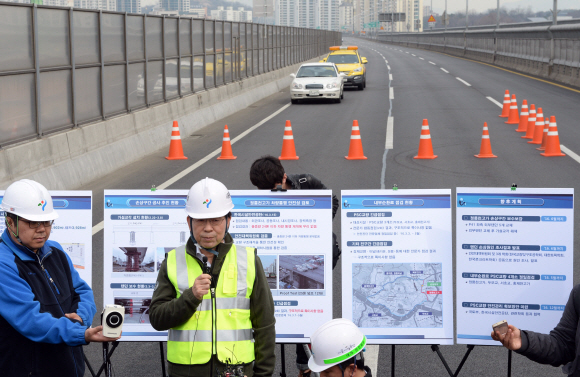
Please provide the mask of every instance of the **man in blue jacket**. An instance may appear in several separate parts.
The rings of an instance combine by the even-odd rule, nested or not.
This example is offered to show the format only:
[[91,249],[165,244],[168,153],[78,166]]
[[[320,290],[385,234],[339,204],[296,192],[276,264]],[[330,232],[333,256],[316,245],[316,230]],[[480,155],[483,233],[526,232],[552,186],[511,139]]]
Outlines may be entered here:
[[91,328],[92,319],[96,312],[92,290],[79,276],[75,270],[70,259],[57,242],[48,240],[53,222],[59,216],[54,210],[51,197],[45,187],[33,180],[20,180],[7,187],[0,207],[6,216],[6,228],[0,240],[0,376],[80,377],[84,376],[84,360],[81,346],[93,341],[100,342],[116,340],[102,336],[102,326]]

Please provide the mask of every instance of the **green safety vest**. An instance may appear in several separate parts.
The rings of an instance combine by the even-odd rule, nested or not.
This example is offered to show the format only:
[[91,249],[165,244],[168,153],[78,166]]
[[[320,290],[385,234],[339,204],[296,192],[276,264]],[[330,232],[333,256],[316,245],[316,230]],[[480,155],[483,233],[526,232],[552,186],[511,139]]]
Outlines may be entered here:
[[[214,297],[212,298],[211,291],[205,295],[193,316],[183,324],[168,330],[167,357],[168,361],[178,364],[204,364],[210,361],[212,354],[216,354],[221,362],[231,359],[230,363],[249,363],[255,360],[252,326],[250,319],[250,299],[256,275],[254,248],[237,248],[233,243],[226,256],[221,269]],[[197,260],[186,252],[184,245],[169,252],[167,258],[167,269],[168,277],[176,290],[177,298],[186,290],[192,287],[196,278],[202,274],[202,270]],[[212,307],[213,309],[213,335],[212,332]]]

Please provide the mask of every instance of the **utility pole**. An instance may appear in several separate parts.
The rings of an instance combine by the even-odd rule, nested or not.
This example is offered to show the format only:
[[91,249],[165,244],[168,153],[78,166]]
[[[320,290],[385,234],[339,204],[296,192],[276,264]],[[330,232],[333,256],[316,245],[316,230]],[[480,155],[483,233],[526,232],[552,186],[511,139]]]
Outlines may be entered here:
[[557,0],[554,0],[553,3],[553,8],[554,8],[552,12],[553,14],[553,25],[557,25],[557,12],[558,14],[557,5]]
[[500,0],[497,0],[497,15],[496,28],[499,28],[500,20]]
[[467,30],[469,25],[468,20],[468,0],[466,0],[466,30]]

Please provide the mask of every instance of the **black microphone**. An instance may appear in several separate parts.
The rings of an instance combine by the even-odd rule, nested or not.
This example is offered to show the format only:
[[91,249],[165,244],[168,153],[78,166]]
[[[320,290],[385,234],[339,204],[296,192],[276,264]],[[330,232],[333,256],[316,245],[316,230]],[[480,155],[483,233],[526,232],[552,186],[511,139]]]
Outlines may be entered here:
[[208,265],[208,260],[206,256],[203,256],[202,259],[204,266],[204,273],[210,275],[210,267]]

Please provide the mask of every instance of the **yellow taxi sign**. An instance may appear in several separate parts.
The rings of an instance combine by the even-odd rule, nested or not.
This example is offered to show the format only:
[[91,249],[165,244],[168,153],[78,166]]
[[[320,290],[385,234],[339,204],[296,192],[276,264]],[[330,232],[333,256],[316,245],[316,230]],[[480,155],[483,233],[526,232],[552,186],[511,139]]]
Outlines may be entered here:
[[356,46],[332,46],[328,49],[331,51],[346,50],[358,50],[358,47]]
[[432,14],[428,20],[428,22],[436,22],[436,20]]

